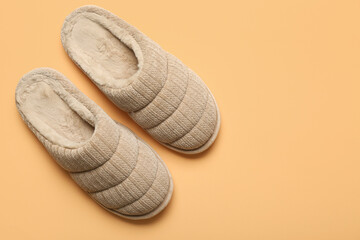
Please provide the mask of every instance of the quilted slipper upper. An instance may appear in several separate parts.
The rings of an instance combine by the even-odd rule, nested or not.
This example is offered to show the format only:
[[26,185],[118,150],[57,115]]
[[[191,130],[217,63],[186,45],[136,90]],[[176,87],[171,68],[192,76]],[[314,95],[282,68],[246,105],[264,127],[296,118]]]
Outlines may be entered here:
[[95,6],[84,6],[71,13],[66,19],[63,26],[61,37],[64,48],[70,57],[89,77],[101,90],[105,95],[121,109],[129,113],[132,118],[153,137],[163,144],[173,149],[188,153],[192,153],[200,149],[205,150],[215,140],[219,127],[220,117],[216,103],[211,93],[199,76],[186,66],[178,59],[165,51],[157,44],[134,27],[108,11]]
[[68,80],[61,74],[52,69],[42,68],[31,71],[20,80],[16,90],[16,104],[20,114],[29,127],[61,167],[66,170],[80,187],[102,206],[113,213],[130,218],[146,218],[154,215],[165,207],[170,198],[172,189],[172,180],[167,168],[164,163],[152,149],[127,128],[114,122],[101,108],[83,94]]

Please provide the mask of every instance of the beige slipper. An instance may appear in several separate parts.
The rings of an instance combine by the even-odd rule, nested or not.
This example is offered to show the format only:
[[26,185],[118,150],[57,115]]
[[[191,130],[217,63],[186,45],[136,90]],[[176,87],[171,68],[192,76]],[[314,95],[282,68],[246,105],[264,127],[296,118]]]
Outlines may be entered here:
[[105,95],[121,109],[129,113],[132,118],[154,138],[164,145],[179,152],[192,154],[204,151],[213,143],[218,133],[220,125],[220,115],[214,97],[201,79],[178,59],[165,51],[158,45],[138,30],[118,17],[106,10],[95,6],[84,6],[71,13],[66,19],[63,26],[61,36],[62,44],[70,57],[89,77],[101,90]]
[[28,73],[20,81],[16,90],[16,104],[19,112],[25,122],[61,167],[65,169],[80,187],[85,191],[98,203],[107,210],[120,216],[131,219],[144,219],[149,218],[157,214],[166,207],[172,195],[173,185],[171,176],[165,164],[155,152],[132,132],[121,124],[117,124],[98,106],[81,92],[64,76],[55,70],[47,68],[39,68]]

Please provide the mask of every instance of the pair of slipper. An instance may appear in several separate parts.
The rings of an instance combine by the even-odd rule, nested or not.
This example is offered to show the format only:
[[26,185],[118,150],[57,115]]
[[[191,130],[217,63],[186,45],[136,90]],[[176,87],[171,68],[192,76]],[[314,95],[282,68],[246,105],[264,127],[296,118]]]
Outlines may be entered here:
[[[168,148],[182,153],[193,154],[205,151],[214,141],[220,128],[220,116],[214,97],[201,79],[178,59],[165,51],[161,47],[128,23],[106,10],[95,6],[83,6],[71,13],[65,20],[61,34],[62,45],[70,57],[108,98],[122,110],[126,112],[155,139]],[[172,178],[165,164],[153,149],[126,127],[114,121],[97,105],[74,86],[64,75],[50,68],[38,68],[23,76],[16,89],[16,104],[21,117],[59,165],[65,169],[79,186],[85,191],[100,205],[114,214],[131,219],[145,219],[156,215],[166,207],[171,198],[173,187]]]

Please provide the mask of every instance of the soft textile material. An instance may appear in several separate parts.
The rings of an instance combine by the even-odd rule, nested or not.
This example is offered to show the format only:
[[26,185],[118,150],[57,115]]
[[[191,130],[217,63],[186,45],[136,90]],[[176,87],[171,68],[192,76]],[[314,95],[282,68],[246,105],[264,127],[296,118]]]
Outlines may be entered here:
[[64,48],[70,57],[89,77],[101,90],[105,95],[121,109],[129,113],[131,117],[153,137],[161,143],[170,148],[185,153],[198,153],[204,151],[215,141],[220,125],[220,115],[214,98],[204,82],[190,69],[174,56],[164,51],[161,47],[128,23],[104,9],[94,6],[84,6],[74,11],[66,18],[62,30],[61,37]]
[[57,71],[46,68],[40,68],[30,72],[21,79],[16,90],[16,104],[19,112],[25,122],[61,167],[67,171],[79,186],[104,208],[118,215],[132,219],[142,219],[152,217],[164,209],[171,197],[172,191],[172,180],[169,172],[164,163],[152,149],[127,128],[114,122],[102,109],[78,90],[73,84]]

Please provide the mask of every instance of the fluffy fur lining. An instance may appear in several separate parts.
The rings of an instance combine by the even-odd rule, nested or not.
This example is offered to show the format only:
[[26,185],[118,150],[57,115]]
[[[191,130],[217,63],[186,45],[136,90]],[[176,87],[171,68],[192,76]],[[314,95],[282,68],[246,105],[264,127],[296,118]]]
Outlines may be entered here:
[[139,46],[135,39],[131,36],[127,30],[114,22],[110,20],[111,16],[101,15],[95,12],[75,11],[67,17],[64,23],[61,35],[62,42],[70,57],[81,66],[82,70],[86,72],[96,84],[113,88],[121,88],[129,85],[133,80],[137,78],[139,72],[143,65],[143,55]]
[[51,70],[45,69],[33,71],[23,77],[20,81],[16,90],[16,101],[18,109],[23,116],[39,133],[52,142],[64,147],[73,148],[77,147],[90,139],[93,134],[95,122],[94,115],[82,104],[67,91],[65,89],[56,78],[57,78]]

